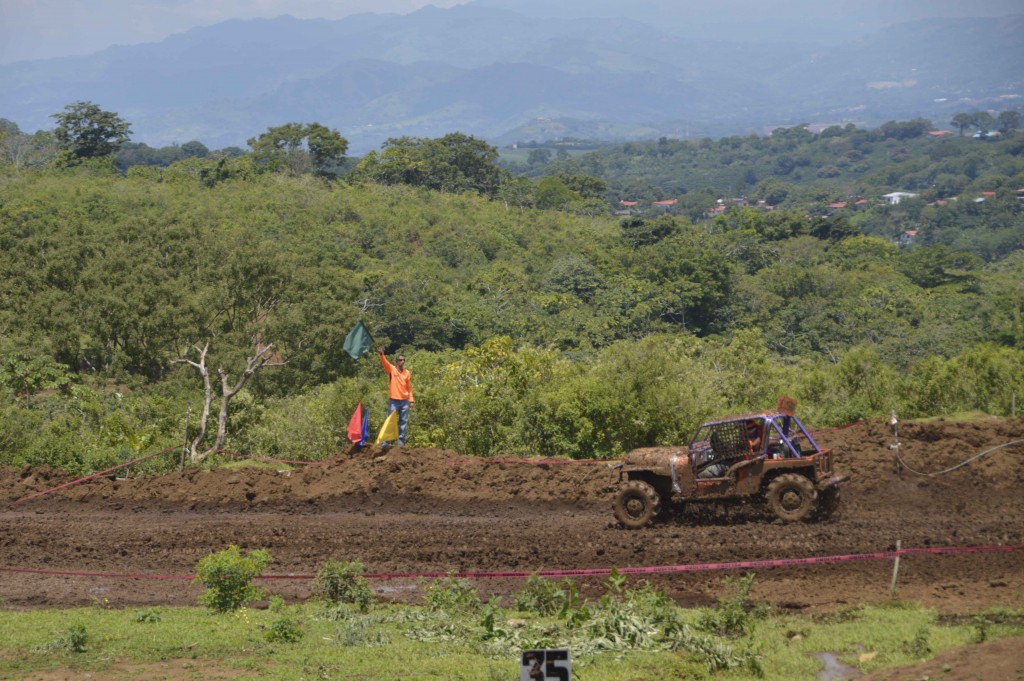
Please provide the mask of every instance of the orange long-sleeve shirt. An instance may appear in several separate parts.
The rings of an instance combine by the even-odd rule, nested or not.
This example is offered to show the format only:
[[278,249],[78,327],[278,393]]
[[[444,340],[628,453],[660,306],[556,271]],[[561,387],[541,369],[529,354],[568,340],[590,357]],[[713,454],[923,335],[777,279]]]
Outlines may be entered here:
[[404,400],[408,400],[412,405],[415,401],[411,381],[411,373],[406,369],[400,370],[389,362],[383,353],[379,354],[382,366],[389,375],[389,396],[391,399]]

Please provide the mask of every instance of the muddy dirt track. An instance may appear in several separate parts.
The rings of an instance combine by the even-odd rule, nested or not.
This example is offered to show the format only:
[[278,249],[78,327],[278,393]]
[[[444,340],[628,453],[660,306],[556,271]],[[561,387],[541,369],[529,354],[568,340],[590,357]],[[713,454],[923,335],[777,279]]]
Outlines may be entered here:
[[[361,560],[368,573],[430,573],[639,567],[887,552],[901,539],[903,547],[1024,546],[1024,445],[1003,447],[951,473],[934,477],[895,472],[891,430],[883,423],[871,422],[844,429],[818,431],[817,440],[835,451],[837,472],[850,475],[837,519],[821,523],[782,524],[756,509],[676,517],[655,527],[633,532],[616,528],[609,508],[616,478],[609,463],[466,459],[447,451],[412,449],[354,451],[324,465],[278,470],[188,471],[152,478],[98,478],[23,503],[16,500],[72,479],[51,469],[0,469],[0,606],[10,608],[64,607],[104,602],[112,606],[195,604],[200,588],[183,579],[143,579],[29,573],[16,570],[91,572],[167,576],[193,575],[199,558],[230,545],[269,549],[274,559],[268,575],[311,575],[327,560]],[[998,605],[1024,606],[1024,551],[905,556],[901,564],[898,595],[954,614]],[[758,569],[755,596],[795,611],[820,612],[888,598],[892,560]],[[967,423],[900,424],[901,455],[910,468],[930,473],[955,465],[987,449],[1024,438],[1024,419],[990,419]],[[707,604],[723,593],[722,579],[733,572],[680,572],[649,577],[683,605]],[[371,581],[385,599],[419,603],[423,593],[415,577]],[[271,590],[293,601],[309,597],[309,579],[265,580]],[[523,579],[475,579],[480,595],[514,593]],[[576,578],[583,593],[598,593],[605,578]]]

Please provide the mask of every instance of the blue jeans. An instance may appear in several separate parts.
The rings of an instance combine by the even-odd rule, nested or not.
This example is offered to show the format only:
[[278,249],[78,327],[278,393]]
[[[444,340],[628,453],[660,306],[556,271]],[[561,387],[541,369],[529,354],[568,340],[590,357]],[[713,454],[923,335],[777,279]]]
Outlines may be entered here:
[[388,417],[391,413],[397,411],[399,420],[399,445],[405,445],[406,439],[406,433],[410,408],[410,404],[408,400],[389,399]]

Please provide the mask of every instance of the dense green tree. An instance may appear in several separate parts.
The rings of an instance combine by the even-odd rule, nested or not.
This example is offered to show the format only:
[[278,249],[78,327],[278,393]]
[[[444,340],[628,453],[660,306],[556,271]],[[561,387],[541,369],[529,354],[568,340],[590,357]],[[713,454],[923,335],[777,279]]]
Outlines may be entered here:
[[531,149],[528,155],[527,162],[532,167],[548,165],[552,157],[552,153],[549,149],[541,148],[534,148],[536,149]]
[[56,139],[51,131],[39,131],[34,134],[29,135],[16,131],[17,125],[4,131],[0,131],[0,166],[9,165],[17,169],[26,169],[37,170],[47,167],[59,153]]
[[536,206],[543,209],[550,209],[565,210],[575,201],[581,198],[579,194],[571,190],[559,176],[542,178],[534,189],[534,198]]
[[890,121],[879,127],[879,134],[884,138],[891,138],[901,140],[913,138],[922,136],[935,127],[930,120],[919,118],[909,121]]
[[54,134],[61,148],[73,158],[94,158],[112,155],[122,145],[130,139],[131,125],[115,113],[101,110],[99,106],[91,102],[79,101],[66,106],[63,112],[51,115],[57,122]]
[[309,124],[290,123],[270,128],[259,136],[248,140],[255,161],[267,169],[273,171],[286,171],[293,175],[312,173],[320,175],[332,175],[343,161],[349,142],[336,131],[314,122]]
[[974,115],[966,112],[961,112],[954,115],[951,121],[952,125],[957,128],[960,136],[963,136],[964,131],[974,125]]
[[1008,110],[999,113],[997,120],[1000,132],[1006,134],[1017,130],[1021,128],[1021,113],[1013,110]]
[[452,133],[440,138],[432,139],[406,137],[389,139],[379,152],[371,152],[364,157],[356,169],[356,176],[380,184],[407,184],[447,192],[475,191],[487,196],[495,196],[508,174],[498,165],[498,150],[483,141],[460,133]]
[[988,133],[995,127],[996,121],[995,117],[987,111],[978,111],[973,116],[973,124],[983,136]]
[[901,256],[896,268],[921,288],[929,289],[948,284],[956,283],[965,286],[973,286],[978,278],[974,273],[980,266],[980,261],[976,256],[962,252],[957,252],[944,245],[931,246],[915,248]]

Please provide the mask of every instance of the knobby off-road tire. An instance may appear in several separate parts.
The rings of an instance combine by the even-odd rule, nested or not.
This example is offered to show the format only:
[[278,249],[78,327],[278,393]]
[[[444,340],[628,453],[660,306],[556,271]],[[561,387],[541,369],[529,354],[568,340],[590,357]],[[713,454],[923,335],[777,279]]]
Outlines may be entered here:
[[639,529],[648,525],[661,512],[661,497],[650,484],[642,481],[634,480],[628,482],[620,489],[613,502],[613,511],[617,520],[627,529]]
[[812,514],[816,507],[816,496],[813,484],[808,478],[798,474],[783,474],[771,481],[767,489],[766,497],[769,508],[775,516],[784,521],[791,522],[805,520]]

